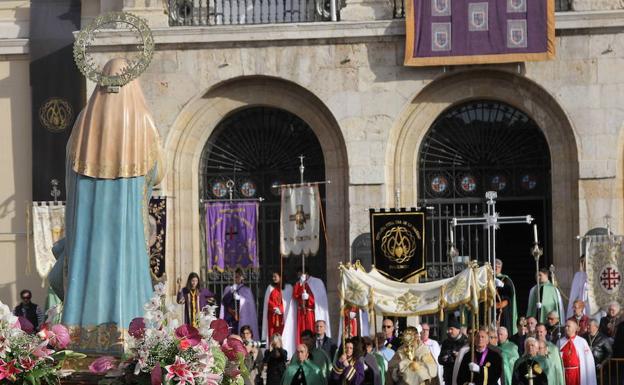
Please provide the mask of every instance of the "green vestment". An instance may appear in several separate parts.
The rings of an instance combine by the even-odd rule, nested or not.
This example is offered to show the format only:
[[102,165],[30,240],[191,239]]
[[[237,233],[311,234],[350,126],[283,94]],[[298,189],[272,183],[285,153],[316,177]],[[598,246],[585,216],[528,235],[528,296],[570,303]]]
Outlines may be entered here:
[[327,385],[326,377],[322,373],[318,366],[309,360],[307,360],[302,363],[298,362],[296,358],[293,358],[290,365],[286,369],[282,378],[281,385],[291,385],[292,382],[300,368],[302,369],[305,377],[305,385]]
[[537,306],[537,287],[535,286],[531,289],[527,313],[527,317],[536,317],[539,323],[546,323],[548,313],[555,310],[559,315],[559,320],[565,320],[561,299],[558,289],[553,284],[548,282],[540,285],[543,290],[541,290],[540,299],[542,306],[539,310],[539,319],[537,316],[538,311]]
[[508,329],[509,337],[517,333],[517,304],[516,300],[515,287],[510,277],[504,274],[499,274],[495,277],[503,282],[504,286],[501,288],[496,288],[502,300],[507,299],[509,302],[509,306],[503,309],[503,314],[501,318],[501,326],[504,326]]
[[322,375],[327,379],[331,373],[333,364],[331,360],[323,349],[313,348],[310,352],[309,356],[309,360],[311,360],[321,371]]
[[380,373],[381,380],[381,384],[385,384],[385,376],[387,367],[387,363],[384,357],[380,354],[376,352],[373,354],[378,365]]
[[513,372],[516,376],[516,380],[522,381],[523,383],[528,383],[528,378],[525,382],[525,376],[528,372],[527,366],[530,364],[533,371],[533,374],[540,378],[536,378],[534,383],[540,384],[544,384],[544,374],[547,384],[551,385],[551,380],[548,374],[551,370],[550,362],[545,357],[538,355],[532,357],[526,354],[519,358],[516,362],[513,369]]
[[550,385],[565,385],[563,370],[563,366],[559,349],[552,343],[547,341],[546,343],[548,350],[548,354],[549,370],[547,371],[548,383]]
[[502,385],[512,385],[512,376],[515,362],[519,359],[518,347],[512,342],[507,340],[503,343],[499,345],[502,355],[503,362],[504,384]]

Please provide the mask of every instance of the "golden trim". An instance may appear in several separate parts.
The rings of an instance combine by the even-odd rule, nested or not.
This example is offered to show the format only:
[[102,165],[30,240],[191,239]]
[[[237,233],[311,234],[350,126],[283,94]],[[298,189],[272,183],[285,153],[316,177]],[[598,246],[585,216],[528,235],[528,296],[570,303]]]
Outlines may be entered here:
[[413,0],[407,0],[406,5],[406,38],[404,66],[434,66],[453,65],[476,64],[510,63],[514,62],[535,61],[553,60],[556,56],[555,37],[555,0],[547,0],[547,48],[546,52],[534,53],[524,53],[481,55],[446,56],[428,57],[423,58],[414,56],[415,23],[413,7]]
[[112,322],[95,325],[87,325],[83,326],[77,325],[67,325],[70,337],[70,343],[69,348],[75,351],[93,353],[111,353],[120,354],[124,352],[127,329],[118,328],[116,324]]

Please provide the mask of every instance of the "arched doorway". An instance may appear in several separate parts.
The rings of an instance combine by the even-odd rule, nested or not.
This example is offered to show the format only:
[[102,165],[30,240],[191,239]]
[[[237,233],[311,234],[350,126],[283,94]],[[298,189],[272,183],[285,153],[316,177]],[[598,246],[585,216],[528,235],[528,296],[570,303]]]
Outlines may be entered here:
[[[279,237],[280,231],[280,190],[272,187],[277,184],[299,182],[299,156],[304,155],[306,181],[319,181],[325,179],[325,165],[322,147],[314,132],[306,122],[291,112],[278,108],[255,106],[234,111],[218,123],[205,145],[201,156],[199,172],[199,195],[203,201],[228,198],[226,185],[228,180],[233,180],[233,199],[264,198],[259,207],[258,250],[261,269],[257,272],[249,271],[247,279],[254,292],[260,309],[263,302],[264,286],[269,282],[274,271],[280,271]],[[202,248],[201,269],[210,289],[220,294],[224,285],[232,284],[232,272],[208,271],[205,262],[205,238],[202,237]],[[318,254],[306,260],[306,267],[311,274],[322,279],[326,280],[326,250],[323,241]],[[293,282],[296,278],[296,270],[301,264],[299,258],[292,258],[282,265],[286,282]],[[321,199],[325,199],[325,188],[320,186]],[[200,233],[204,234],[203,219],[200,223]],[[200,218],[205,217],[202,210]]]
[[[551,164],[549,147],[542,130],[527,114],[506,103],[489,100],[473,100],[449,107],[438,116],[421,142],[418,161],[418,205],[430,207],[428,230],[432,236],[427,251],[428,277],[433,279],[446,278],[462,267],[452,263],[447,256],[448,244],[448,224],[452,217],[481,217],[486,209],[484,197],[486,191],[496,191],[498,195],[496,211],[505,216],[532,215],[540,231],[540,240],[545,247],[545,255],[542,265],[549,266],[552,261],[551,202]],[[508,224],[501,227],[496,239],[497,255],[504,263],[504,271],[512,273],[517,293],[527,293],[535,281],[535,271],[529,251],[532,241],[532,232],[529,226],[521,224]],[[455,242],[460,255],[483,261],[487,261],[487,250],[486,233],[483,226],[468,226],[456,228]],[[522,295],[517,298],[520,312],[525,312],[527,297]]]

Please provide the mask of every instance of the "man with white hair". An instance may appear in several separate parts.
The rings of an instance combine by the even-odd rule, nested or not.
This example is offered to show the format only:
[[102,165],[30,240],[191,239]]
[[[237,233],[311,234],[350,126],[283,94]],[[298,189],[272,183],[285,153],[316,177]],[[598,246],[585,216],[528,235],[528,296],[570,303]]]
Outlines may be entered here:
[[618,302],[611,302],[608,307],[606,316],[600,320],[599,331],[612,341],[615,336],[617,329],[617,327],[622,320],[621,308]]
[[[436,362],[438,362],[438,358],[440,354],[441,348],[437,341],[429,338],[430,334],[430,325],[426,323],[421,323],[421,327],[420,338],[421,342],[428,347],[432,355]],[[440,385],[444,385],[443,376],[443,366],[438,364],[438,376]]]
[[596,376],[598,378],[603,366],[607,364],[612,355],[612,350],[611,343],[606,336],[599,331],[599,324],[597,320],[591,319],[589,323],[588,333],[584,337],[587,341],[593,355],[596,369]]
[[566,385],[597,385],[594,359],[591,350],[585,339],[577,336],[578,325],[574,319],[566,320],[565,330],[566,336],[559,341],[559,346],[564,368],[564,373]]
[[518,348],[513,342],[509,341],[508,336],[509,338],[507,327],[502,326],[497,329],[498,335],[498,346],[501,352],[503,365],[503,369],[504,377],[503,375],[504,383],[501,385],[512,385],[512,373],[514,364],[519,357]]
[[539,345],[537,340],[533,336],[526,339],[525,344],[524,355],[516,361],[513,370],[513,385],[544,385],[549,384],[547,374],[549,370],[549,363],[544,357],[539,355]]
[[561,338],[564,333],[562,332],[562,328],[560,324],[559,313],[556,311],[552,311],[548,314],[546,326],[547,332],[547,340],[553,344],[557,344],[558,340]]

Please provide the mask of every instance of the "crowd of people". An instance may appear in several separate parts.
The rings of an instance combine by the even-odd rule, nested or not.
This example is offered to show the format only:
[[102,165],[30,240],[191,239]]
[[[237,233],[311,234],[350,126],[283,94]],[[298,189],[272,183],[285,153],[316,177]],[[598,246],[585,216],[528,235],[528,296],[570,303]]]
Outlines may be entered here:
[[[220,317],[226,320],[233,334],[239,335],[247,347],[245,385],[463,385],[467,384],[484,385],[582,385],[615,384],[613,374],[623,369],[605,370],[612,358],[624,358],[624,316],[617,302],[610,303],[603,316],[590,315],[581,291],[574,293],[574,284],[566,317],[559,289],[550,282],[547,269],[538,273],[539,284],[531,289],[526,315],[518,318],[513,281],[502,273],[502,262],[497,260],[495,284],[497,288],[496,326],[482,326],[475,330],[460,324],[460,317],[452,313],[446,323],[446,334],[440,343],[431,337],[431,326],[426,323],[406,327],[399,333],[397,319],[384,318],[379,333],[368,337],[368,326],[357,326],[355,309],[347,308],[343,314],[342,337],[331,339],[327,299],[322,282],[301,272],[294,287],[283,282],[279,273],[274,273],[265,297],[260,329],[252,291],[244,282],[242,270],[235,271],[234,284],[225,288],[221,301]],[[200,311],[217,303],[213,292],[202,287],[199,275],[191,272],[186,284],[178,293],[177,302],[184,305],[184,323],[197,326]],[[32,323],[35,331],[42,322],[42,309],[32,302],[32,292],[25,290],[20,293],[22,301],[15,309],[15,315]]]

